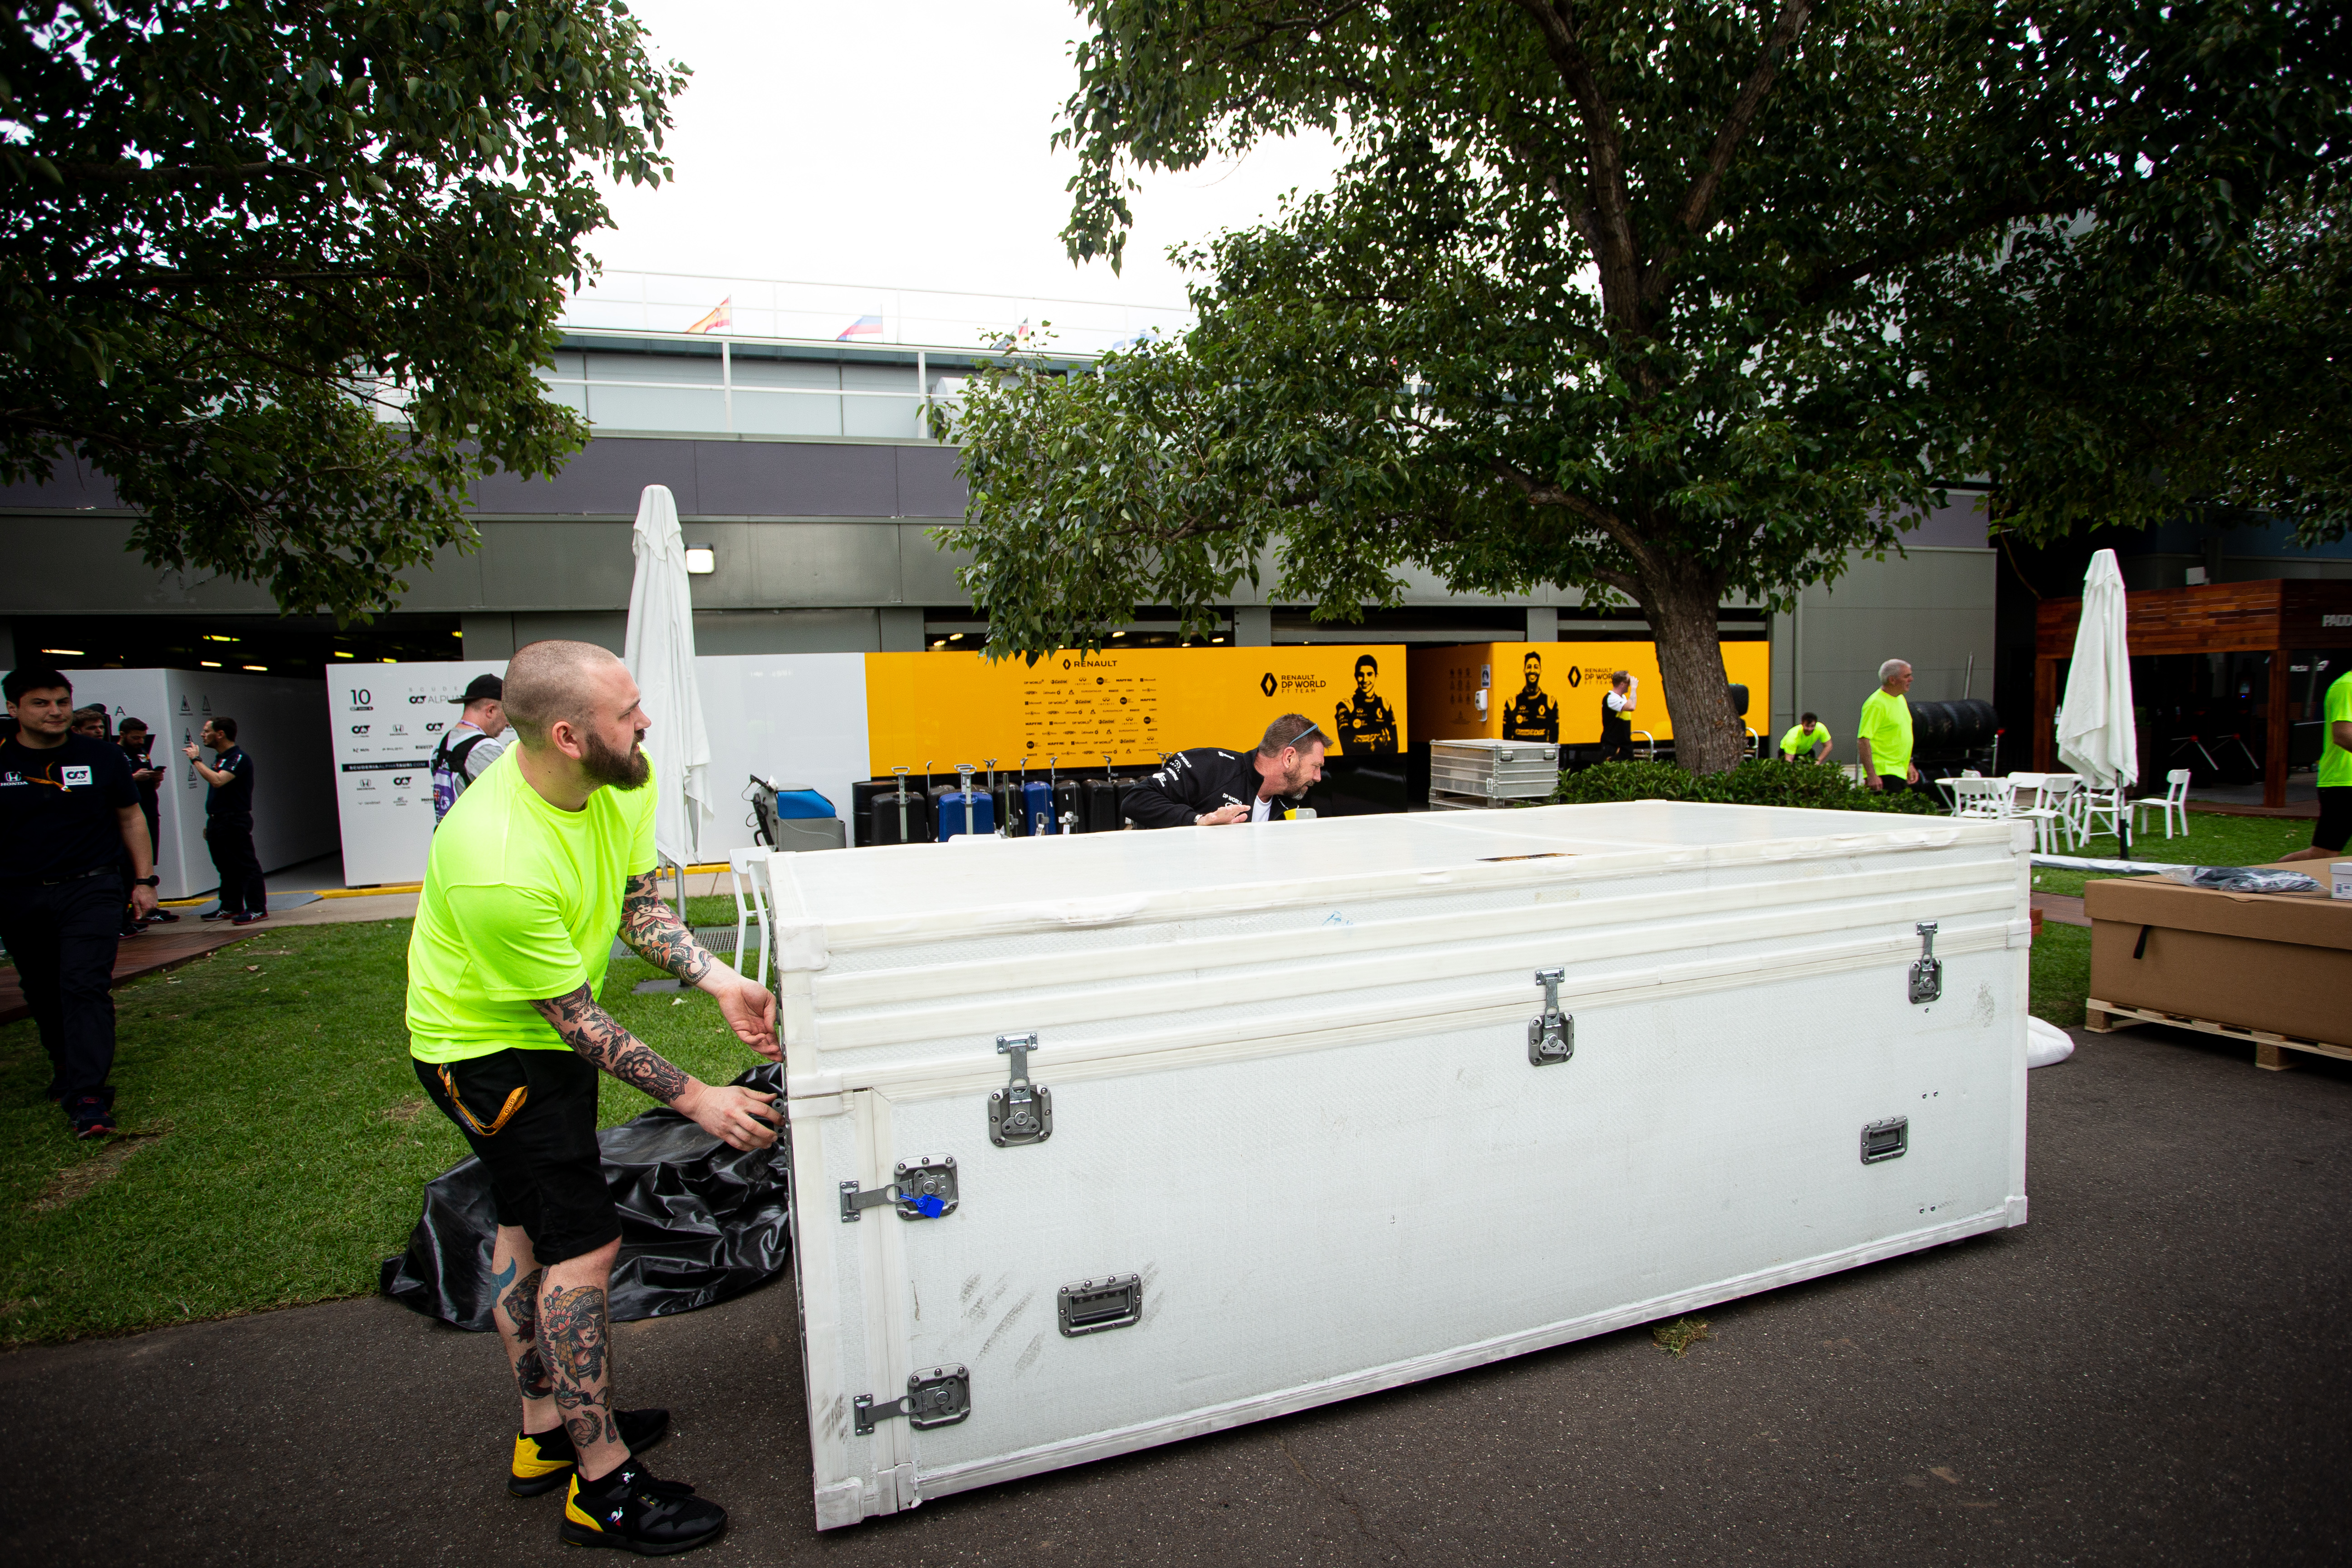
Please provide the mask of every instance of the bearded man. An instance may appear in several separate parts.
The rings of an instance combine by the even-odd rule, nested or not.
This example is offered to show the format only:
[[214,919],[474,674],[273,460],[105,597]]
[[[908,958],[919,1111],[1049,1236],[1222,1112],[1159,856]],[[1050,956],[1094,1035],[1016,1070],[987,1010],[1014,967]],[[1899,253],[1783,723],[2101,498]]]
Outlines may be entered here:
[[1207,746],[1179,752],[1160,770],[1129,788],[1121,805],[1126,819],[1139,828],[1226,825],[1280,817],[1302,805],[1309,787],[1321,778],[1328,742],[1316,723],[1295,712],[1276,719],[1268,726],[1256,751],[1244,753]]
[[682,1552],[718,1538],[726,1513],[682,1483],[656,1480],[637,1456],[667,1428],[667,1411],[614,1411],[606,1296],[621,1229],[601,1171],[596,1124],[600,1070],[647,1093],[738,1150],[770,1147],[777,1136],[772,1094],[704,1083],[663,1058],[604,1012],[597,1000],[615,933],[648,962],[712,994],[734,1034],[765,1058],[780,1058],[774,997],[703,949],[657,894],[651,765],[638,744],[650,725],[626,667],[602,647],[544,640],[517,651],[504,681],[503,710],[518,737],[455,802],[435,835],[410,950],[407,1018],[419,1080],[484,1163],[494,1188],[498,1226],[491,1265],[496,1322],[522,1410],[507,1482],[516,1496],[537,1496],[569,1482],[560,1538],[571,1544],[622,1546],[648,1555]]

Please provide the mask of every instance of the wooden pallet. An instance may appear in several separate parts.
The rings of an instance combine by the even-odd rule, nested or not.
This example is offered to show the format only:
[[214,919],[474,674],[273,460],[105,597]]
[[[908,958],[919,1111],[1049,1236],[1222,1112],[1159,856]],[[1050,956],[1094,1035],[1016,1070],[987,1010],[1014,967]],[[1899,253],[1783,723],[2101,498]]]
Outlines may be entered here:
[[2282,1054],[2293,1050],[2352,1061],[2352,1047],[2305,1039],[2252,1028],[2143,1008],[2121,1005],[2095,999],[2085,1001],[2085,1030],[2103,1033],[2141,1023],[2152,1023],[2200,1031],[2248,1043],[2254,1047],[2256,1066],[2267,1070],[2285,1070],[2296,1065]]

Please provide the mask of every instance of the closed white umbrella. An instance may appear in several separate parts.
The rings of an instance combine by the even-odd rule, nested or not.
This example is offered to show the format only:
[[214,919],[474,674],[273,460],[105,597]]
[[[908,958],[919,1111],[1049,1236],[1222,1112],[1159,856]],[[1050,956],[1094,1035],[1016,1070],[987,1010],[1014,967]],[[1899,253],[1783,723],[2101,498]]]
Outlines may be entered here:
[[[2126,593],[2114,551],[2102,549],[2094,555],[2086,574],[2079,624],[2057,736],[2059,756],[2095,790],[2115,792],[2137,782],[2137,747],[2127,637]],[[2119,799],[2115,815],[2119,839],[2125,829]]]
[[632,540],[635,564],[623,659],[641,689],[643,706],[651,721],[645,746],[655,767],[656,848],[663,857],[681,868],[699,858],[699,834],[711,811],[708,774],[710,752],[698,687],[690,591],[682,532],[672,492],[656,484],[643,490]]

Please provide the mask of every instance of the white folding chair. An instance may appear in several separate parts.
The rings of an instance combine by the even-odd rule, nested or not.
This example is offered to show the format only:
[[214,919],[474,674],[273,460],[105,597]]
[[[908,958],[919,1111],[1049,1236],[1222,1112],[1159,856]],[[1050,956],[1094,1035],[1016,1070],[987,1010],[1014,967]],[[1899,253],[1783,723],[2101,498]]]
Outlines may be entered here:
[[1957,817],[1978,819],[2002,819],[2011,815],[2013,807],[2013,787],[2010,780],[1963,775],[1940,781],[1951,791],[1954,800],[1952,815]]
[[2129,805],[2120,784],[2105,787],[2092,787],[2086,782],[2069,801],[2077,843],[2099,831],[2095,824],[2104,819],[2107,825],[2105,830],[2121,839],[2123,833],[2123,819],[2129,814]]
[[[771,940],[771,929],[764,880],[771,850],[763,846],[730,850],[729,862],[737,916],[734,964],[739,973],[753,973],[744,966],[744,944],[748,927],[756,922],[758,936],[756,983],[765,987]],[[747,903],[747,885],[751,893]]]
[[[2013,773],[2006,778],[2012,790],[2012,816],[2034,822],[2037,851],[2046,854],[2057,854],[2058,835],[2063,828],[2071,833],[2071,821],[2064,811],[2063,799],[2074,784],[2074,775],[2052,775],[2032,773]],[[2054,780],[2063,778],[2067,783],[2053,787]]]
[[2145,826],[2140,816],[2149,809],[2158,810],[2162,815],[2166,838],[2174,837],[2173,822],[2177,814],[2179,821],[2181,837],[2189,836],[2186,809],[2186,794],[2190,779],[2189,769],[2173,769],[2167,774],[2168,787],[2162,795],[2144,797],[2133,803],[2136,832]]

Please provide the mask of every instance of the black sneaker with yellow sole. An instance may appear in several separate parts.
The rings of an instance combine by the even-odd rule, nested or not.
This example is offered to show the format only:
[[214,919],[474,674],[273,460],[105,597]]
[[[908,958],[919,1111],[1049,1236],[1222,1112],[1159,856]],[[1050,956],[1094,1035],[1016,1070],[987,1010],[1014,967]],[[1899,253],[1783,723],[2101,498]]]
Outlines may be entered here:
[[[539,1497],[558,1488],[574,1467],[577,1453],[567,1431],[561,1425],[549,1433],[535,1435],[517,1433],[507,1487],[516,1498]],[[667,1434],[670,1413],[665,1408],[619,1411],[616,1417],[622,1440],[634,1456],[660,1442]]]
[[592,1482],[572,1475],[559,1537],[566,1545],[616,1548],[652,1557],[684,1552],[718,1539],[727,1524],[725,1510],[695,1495],[691,1484],[656,1479],[634,1456],[611,1473]]

